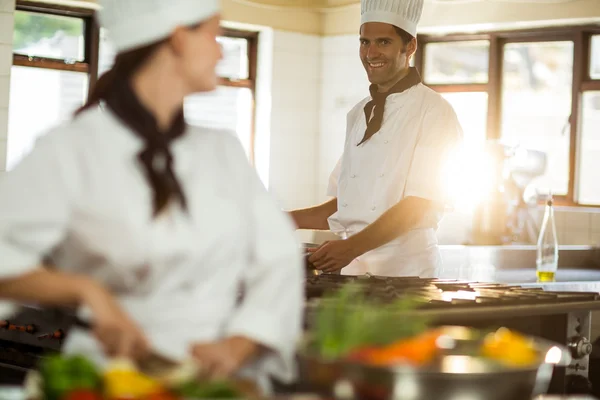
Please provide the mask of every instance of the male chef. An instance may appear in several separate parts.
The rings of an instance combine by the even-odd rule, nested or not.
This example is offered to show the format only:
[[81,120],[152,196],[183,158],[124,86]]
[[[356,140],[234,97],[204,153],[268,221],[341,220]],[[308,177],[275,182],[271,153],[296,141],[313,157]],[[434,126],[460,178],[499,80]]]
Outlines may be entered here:
[[299,229],[332,230],[345,240],[328,241],[315,250],[308,260],[317,268],[325,272],[334,272],[343,268],[342,274],[351,275],[407,276],[436,277],[441,267],[441,258],[438,250],[436,232],[447,201],[444,190],[448,159],[462,141],[462,130],[452,107],[442,96],[422,84],[419,72],[408,65],[417,48],[416,35],[424,0],[361,0],[360,57],[370,82],[370,95],[355,106],[347,115],[347,129],[344,151],[330,178],[328,195],[335,198],[316,207],[289,212]]

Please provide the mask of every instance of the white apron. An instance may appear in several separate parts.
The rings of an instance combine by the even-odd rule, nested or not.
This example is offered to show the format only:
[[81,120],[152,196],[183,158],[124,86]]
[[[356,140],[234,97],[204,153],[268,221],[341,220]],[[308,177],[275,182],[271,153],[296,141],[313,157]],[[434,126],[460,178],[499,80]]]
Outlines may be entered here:
[[[338,211],[329,218],[330,229],[343,239],[359,232],[379,218],[383,213],[406,197],[412,196],[427,199],[443,205],[447,202],[444,174],[449,154],[462,141],[462,131],[453,109],[440,95],[420,83],[403,92],[391,95],[387,98],[381,130],[359,147],[367,126],[363,109],[370,98],[364,99],[348,113],[346,141],[343,155],[331,176],[327,195],[338,197]],[[379,248],[363,254],[342,270],[343,274],[358,275],[367,273],[384,276],[407,276],[436,277],[441,271],[441,258],[438,250],[436,232],[443,213],[431,211],[409,232]]]

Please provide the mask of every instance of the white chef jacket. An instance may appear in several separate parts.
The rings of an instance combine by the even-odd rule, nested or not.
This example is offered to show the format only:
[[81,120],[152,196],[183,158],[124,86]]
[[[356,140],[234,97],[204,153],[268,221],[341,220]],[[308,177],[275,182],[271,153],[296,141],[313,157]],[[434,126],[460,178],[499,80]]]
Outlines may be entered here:
[[[442,96],[422,84],[418,84],[402,92],[389,95],[386,101],[381,129],[367,141],[359,146],[367,127],[364,108],[370,97],[363,100],[348,113],[346,141],[343,155],[331,175],[327,194],[338,198],[338,211],[329,218],[330,229],[344,238],[354,235],[376,220],[385,212],[404,198],[411,196],[423,198],[442,204],[448,201],[444,187],[444,174],[450,154],[462,142],[462,130],[452,107]],[[440,273],[441,257],[438,251],[436,233],[443,212],[432,212],[427,214],[420,223],[407,233],[381,247],[363,254],[342,270],[342,274],[359,275],[367,273],[384,276],[410,276],[435,277]]]
[[[152,346],[166,355],[179,359],[187,357],[191,344],[238,334],[252,338],[275,350],[255,364],[250,372],[261,378],[271,375],[287,381],[292,378],[295,347],[300,334],[303,303],[303,269],[291,222],[276,206],[249,165],[239,141],[227,132],[189,127],[185,135],[171,144],[175,171],[187,197],[188,215],[174,202],[157,219],[153,219],[152,191],[137,160],[144,143],[108,110],[98,108],[83,113],[72,121],[53,130],[38,141],[33,151],[13,170],[0,178],[0,278],[15,277],[34,269],[46,254],[51,254],[53,262],[60,269],[90,276],[104,283],[147,334]],[[83,353],[102,364],[106,361],[96,341],[85,331],[73,330],[65,344],[65,351]],[[235,304],[240,285],[244,287],[245,295],[241,304]]]

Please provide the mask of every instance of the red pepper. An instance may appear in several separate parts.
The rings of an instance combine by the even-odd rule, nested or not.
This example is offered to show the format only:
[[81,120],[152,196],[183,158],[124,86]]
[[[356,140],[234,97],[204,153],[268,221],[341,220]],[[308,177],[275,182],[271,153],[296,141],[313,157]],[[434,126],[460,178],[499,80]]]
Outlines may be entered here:
[[160,393],[155,393],[143,398],[143,400],[179,400],[179,397],[167,392],[158,392]]
[[67,394],[64,400],[103,400],[102,396],[99,394],[91,390],[76,390]]

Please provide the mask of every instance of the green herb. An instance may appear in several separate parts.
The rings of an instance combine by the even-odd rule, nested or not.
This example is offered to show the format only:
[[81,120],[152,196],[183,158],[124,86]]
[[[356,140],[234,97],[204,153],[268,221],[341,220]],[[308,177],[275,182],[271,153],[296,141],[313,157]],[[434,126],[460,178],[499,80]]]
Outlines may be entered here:
[[101,386],[101,378],[100,374],[96,368],[91,362],[81,355],[65,356],[56,354],[48,357],[41,362],[39,370],[43,381],[43,389],[44,395],[47,400],[57,400],[62,398],[68,393],[77,390],[98,390]]
[[184,398],[189,399],[231,399],[242,398],[241,394],[231,383],[223,381],[197,382],[193,380],[182,385],[176,389],[176,393]]
[[342,357],[362,347],[387,345],[402,339],[420,334],[428,328],[428,320],[413,313],[409,316],[403,314],[417,309],[421,302],[415,298],[407,296],[391,303],[383,303],[367,298],[363,289],[360,285],[352,283],[344,286],[339,290],[322,298],[316,312],[310,337],[309,349],[321,357],[329,359],[334,359]]

